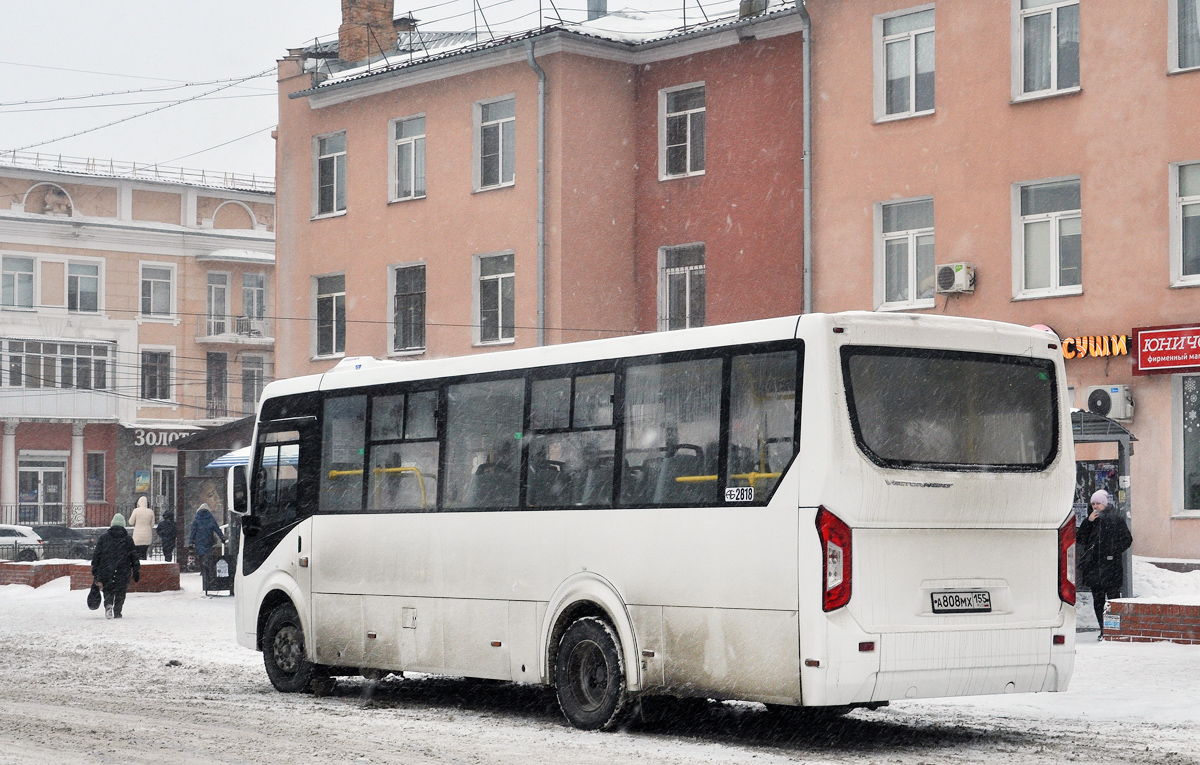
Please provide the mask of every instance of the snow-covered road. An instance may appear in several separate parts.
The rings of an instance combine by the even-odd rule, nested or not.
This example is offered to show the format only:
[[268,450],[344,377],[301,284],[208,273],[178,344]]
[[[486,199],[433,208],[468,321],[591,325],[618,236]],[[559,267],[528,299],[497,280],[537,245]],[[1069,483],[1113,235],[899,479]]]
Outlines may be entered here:
[[0,763],[282,763],[311,762],[412,763],[742,763],[1047,763],[1073,760],[1102,763],[1200,763],[1200,647],[1165,644],[1100,644],[1081,633],[1072,690],[1065,693],[897,703],[875,712],[858,711],[833,723],[779,718],[755,704],[677,702],[665,704],[653,717],[616,734],[579,732],[565,725],[551,693],[539,688],[435,677],[386,680],[373,689],[362,680],[343,680],[331,698],[279,694],[269,685],[258,654],[235,645],[231,597],[205,598],[196,575],[185,575],[182,593],[130,594],[123,619],[109,621],[84,607],[85,591],[68,591],[65,578],[36,589],[0,585]]

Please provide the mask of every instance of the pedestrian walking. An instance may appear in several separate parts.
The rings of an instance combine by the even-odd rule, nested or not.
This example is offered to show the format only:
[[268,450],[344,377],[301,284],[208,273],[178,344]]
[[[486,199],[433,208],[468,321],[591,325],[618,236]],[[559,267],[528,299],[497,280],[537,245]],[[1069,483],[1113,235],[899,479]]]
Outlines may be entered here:
[[132,537],[133,543],[137,550],[140,560],[146,560],[149,547],[152,541],[155,521],[154,511],[149,508],[147,498],[143,495],[138,498],[136,506],[128,518],[128,523],[133,526]]
[[209,555],[212,549],[214,535],[220,539],[223,544],[226,540],[206,503],[202,503],[199,507],[191,526],[189,544],[194,547],[198,561]]
[[132,539],[126,529],[126,519],[118,512],[113,518],[109,530],[98,538],[92,560],[92,571],[94,582],[98,583],[102,590],[106,618],[122,618],[123,606],[131,577],[134,582],[140,580],[140,559]]
[[173,560],[177,534],[177,525],[173,515],[169,510],[167,510],[155,529],[159,537],[164,557],[164,561],[169,562]]
[[1109,493],[1102,488],[1091,495],[1089,516],[1079,526],[1076,536],[1079,566],[1080,581],[1091,590],[1096,617],[1101,629],[1097,639],[1103,639],[1103,616],[1106,599],[1119,597],[1124,575],[1122,555],[1132,544],[1132,536],[1124,521],[1113,506]]

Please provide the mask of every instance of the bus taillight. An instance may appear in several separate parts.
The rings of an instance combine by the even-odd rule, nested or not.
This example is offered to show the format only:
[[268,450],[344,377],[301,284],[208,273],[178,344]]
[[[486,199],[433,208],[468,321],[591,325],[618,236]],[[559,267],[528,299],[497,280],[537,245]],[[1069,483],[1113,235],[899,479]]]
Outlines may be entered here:
[[827,612],[845,606],[851,598],[852,572],[852,537],[850,527],[822,506],[818,511],[816,518],[816,524],[823,551],[823,563],[824,585],[822,602],[823,610]]
[[1058,578],[1060,599],[1067,604],[1076,605],[1076,526],[1073,512],[1058,530]]

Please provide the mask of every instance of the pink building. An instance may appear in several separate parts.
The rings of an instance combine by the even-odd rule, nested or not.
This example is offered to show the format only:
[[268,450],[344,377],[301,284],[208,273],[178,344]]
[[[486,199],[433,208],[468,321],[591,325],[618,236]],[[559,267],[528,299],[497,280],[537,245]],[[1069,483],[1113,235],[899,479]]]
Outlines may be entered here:
[[326,370],[342,356],[434,357],[796,313],[802,309],[802,16],[792,5],[677,29],[680,21],[626,11],[486,42],[468,33],[419,32],[408,17],[395,20],[388,0],[347,2],[339,40],[293,51],[280,62],[280,116],[277,159],[280,252],[289,265],[279,273],[279,315],[301,319],[279,324],[281,376]]
[[[1111,398],[1112,414],[1138,438],[1129,481],[1115,474],[1116,445],[1080,445],[1080,484],[1109,486],[1131,508],[1136,554],[1200,558],[1200,357],[1170,363],[1135,357],[1134,328],[1163,325],[1200,325],[1200,84],[1200,38],[1195,3],[1172,0],[1117,3],[1064,0],[944,0],[923,4],[901,0],[809,1],[813,27],[815,310],[855,309],[933,312],[1049,326],[1060,335],[1076,406],[1084,408],[1097,387]],[[941,268],[958,262],[974,265],[974,291],[937,292]],[[1194,344],[1199,328],[1175,335]]]

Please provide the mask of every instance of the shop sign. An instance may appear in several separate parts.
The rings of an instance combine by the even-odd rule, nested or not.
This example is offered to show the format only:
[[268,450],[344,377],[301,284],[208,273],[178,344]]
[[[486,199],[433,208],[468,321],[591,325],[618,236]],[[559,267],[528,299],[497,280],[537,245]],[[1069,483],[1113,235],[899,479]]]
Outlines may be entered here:
[[1168,373],[1200,368],[1200,325],[1175,325],[1177,326],[1134,328],[1135,363],[1133,372],[1139,374]]
[[166,446],[178,440],[195,432],[196,431],[163,431],[138,428],[134,430],[134,446]]
[[1130,340],[1129,335],[1110,335],[1071,337],[1063,338],[1061,342],[1064,359],[1082,358],[1090,356],[1095,357],[1103,357],[1125,355],[1129,354]]

